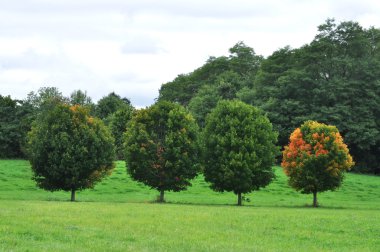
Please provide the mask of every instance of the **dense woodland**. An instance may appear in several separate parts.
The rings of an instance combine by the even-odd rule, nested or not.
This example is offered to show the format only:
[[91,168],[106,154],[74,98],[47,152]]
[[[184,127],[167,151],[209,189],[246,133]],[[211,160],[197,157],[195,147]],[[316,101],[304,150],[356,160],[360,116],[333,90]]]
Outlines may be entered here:
[[99,118],[109,127],[115,140],[116,152],[116,159],[122,159],[122,152],[123,135],[125,131],[127,122],[131,119],[134,109],[128,98],[123,98],[113,92],[103,97],[95,105],[85,91],[77,90],[71,93],[70,97],[64,97],[60,91],[54,87],[44,87],[35,92],[30,92],[25,100],[14,100],[9,96],[0,96],[0,158],[26,158],[26,148],[27,134],[31,129],[33,123],[36,123],[36,119],[45,112],[54,108],[59,104],[63,103],[71,105],[80,105],[84,107],[91,116]]
[[[205,126],[206,115],[213,109],[220,100],[230,100],[237,99],[257,107],[266,113],[279,135],[279,146],[287,146],[290,133],[307,120],[313,120],[337,126],[349,147],[356,164],[355,171],[380,174],[380,30],[375,28],[365,29],[355,22],[343,22],[337,25],[334,20],[328,20],[319,27],[319,31],[312,42],[296,49],[285,47],[276,51],[267,58],[255,54],[255,50],[240,42],[231,48],[229,56],[210,57],[204,65],[190,73],[180,75],[172,81],[162,85],[159,94],[158,101],[172,101],[185,106],[197,120],[201,131]],[[68,97],[64,97],[57,88],[47,87],[31,93],[23,100],[16,100],[8,96],[0,96],[0,158],[24,158],[27,133],[31,128],[33,121],[43,112],[62,102],[74,105],[82,105],[88,109],[91,115],[98,117],[110,128],[115,140],[117,158],[123,158],[123,136],[127,123],[132,117],[134,109],[129,100],[112,92],[94,104],[84,91],[76,90]]]
[[380,173],[380,30],[375,28],[365,29],[355,22],[343,22],[338,24],[333,20],[328,20],[323,24],[319,26],[319,31],[312,42],[296,49],[285,47],[278,50],[266,58],[255,54],[254,49],[240,42],[230,49],[230,56],[210,57],[204,65],[188,74],[180,75],[172,81],[161,86],[159,100],[175,101],[188,107],[198,121],[200,127],[204,127],[205,117],[221,99],[238,99],[258,107],[265,111],[270,120],[279,133],[279,145],[283,146],[287,144],[291,132],[306,120],[313,120],[337,126],[349,147],[356,163],[355,171],[361,172]]

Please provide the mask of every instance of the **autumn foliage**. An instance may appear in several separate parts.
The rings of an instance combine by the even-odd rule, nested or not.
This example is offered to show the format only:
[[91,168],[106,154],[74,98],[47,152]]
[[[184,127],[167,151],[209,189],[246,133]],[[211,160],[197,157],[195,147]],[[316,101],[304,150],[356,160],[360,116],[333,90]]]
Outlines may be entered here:
[[349,170],[354,164],[353,160],[349,152],[348,148],[338,130],[335,126],[327,125],[313,121],[307,121],[301,127],[294,130],[290,137],[290,144],[284,148],[281,166],[282,166],[286,175],[289,176],[289,184],[294,188],[304,193],[314,193],[314,206],[317,206],[316,193],[328,190],[333,190],[340,186],[343,176],[343,172]]

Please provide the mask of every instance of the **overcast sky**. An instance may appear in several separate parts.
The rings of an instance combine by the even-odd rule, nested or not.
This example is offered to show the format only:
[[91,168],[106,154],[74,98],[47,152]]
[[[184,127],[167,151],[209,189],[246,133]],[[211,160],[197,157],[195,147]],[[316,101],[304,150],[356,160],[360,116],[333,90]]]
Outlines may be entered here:
[[113,91],[124,97],[130,98],[134,106],[143,107],[152,104],[157,96],[161,84],[173,80],[178,74],[190,72],[199,67],[211,56],[228,55],[228,49],[240,40],[254,49],[257,54],[268,56],[274,51],[287,45],[296,48],[310,42],[317,33],[317,26],[323,23],[328,18],[335,18],[338,22],[351,20],[357,21],[366,28],[370,26],[380,27],[380,2],[376,0],[307,0],[260,1],[252,0],[191,0],[187,1],[175,0],[54,0],[0,0],[0,94],[23,100],[30,91],[35,91],[44,86],[56,86],[65,95],[69,95],[73,90],[80,89],[87,92],[95,101]]

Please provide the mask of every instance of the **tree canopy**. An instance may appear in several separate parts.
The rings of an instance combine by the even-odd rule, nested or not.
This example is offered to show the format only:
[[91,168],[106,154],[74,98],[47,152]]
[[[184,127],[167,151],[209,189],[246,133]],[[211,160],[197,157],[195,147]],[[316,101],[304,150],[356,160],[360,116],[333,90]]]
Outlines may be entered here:
[[327,20],[325,24],[319,26],[319,33],[310,44],[294,50],[284,49],[275,53],[264,62],[257,76],[253,90],[255,94],[250,102],[263,108],[280,133],[280,143],[284,146],[287,142],[287,137],[296,126],[307,120],[315,120],[338,126],[357,161],[358,170],[370,170],[376,173],[380,172],[380,157],[377,153],[380,143],[379,105],[380,101],[380,56],[379,52],[380,38],[380,30],[372,28],[365,29],[355,22],[343,22],[337,26],[334,20]]
[[113,136],[115,140],[116,154],[116,158],[119,160],[123,160],[125,159],[124,154],[124,135],[127,129],[127,126],[133,115],[134,111],[133,107],[131,106],[124,106],[118,110],[110,116],[109,123],[109,127]]
[[348,148],[338,130],[335,126],[327,125],[313,121],[306,121],[301,127],[294,130],[290,137],[290,144],[284,148],[283,155],[282,166],[286,175],[289,176],[289,184],[297,190],[307,194],[312,193],[314,197],[313,206],[317,208],[317,193],[329,190],[334,190],[340,186],[343,179],[343,172],[349,170],[354,164],[353,160],[349,152]]
[[34,118],[33,113],[34,109],[31,105],[23,101],[19,100],[14,100],[9,96],[4,96],[0,95],[0,158],[25,158],[25,146],[26,134],[30,129],[30,125]]
[[164,202],[164,191],[179,191],[184,190],[191,185],[190,180],[196,176],[199,170],[199,153],[197,141],[197,126],[193,118],[181,105],[164,101],[155,104],[145,109],[138,110],[132,119],[127,128],[125,145],[127,170],[133,179],[143,183],[159,191],[160,195],[159,201]]
[[188,107],[203,128],[206,116],[220,99],[232,99],[236,98],[260,108],[266,112],[275,129],[279,132],[279,143],[282,147],[288,143],[288,137],[297,126],[308,120],[314,120],[337,126],[349,147],[356,161],[355,171],[365,172],[380,173],[380,34],[380,30],[372,27],[367,29],[360,26],[357,22],[347,21],[338,24],[332,19],[328,19],[325,23],[319,26],[317,35],[310,43],[295,49],[288,47],[281,48],[266,58],[254,54],[254,50],[241,43],[231,48],[229,57],[212,57],[201,67],[186,75],[181,75],[172,82],[166,83],[161,87],[159,99],[176,101]]
[[46,190],[53,191],[60,190],[71,191],[71,200],[75,201],[75,191],[82,190],[88,188],[92,188],[94,184],[110,173],[114,166],[113,162],[114,158],[114,150],[113,139],[110,133],[100,120],[89,116],[87,110],[79,105],[71,106],[64,104],[57,104],[55,107],[42,113],[38,117],[29,133],[28,152],[31,165],[34,174],[33,178],[36,182],[38,186]]
[[24,100],[13,99],[9,96],[4,96],[0,95],[0,112],[1,116],[0,121],[0,157],[5,158],[25,158],[26,138],[27,133],[31,128],[32,122],[36,120],[39,115],[54,109],[56,105],[63,103],[85,107],[91,116],[97,116],[96,113],[100,113],[102,121],[110,128],[117,147],[117,158],[122,158],[122,146],[123,140],[122,136],[126,129],[126,125],[129,120],[134,109],[128,98],[122,98],[114,92],[103,98],[96,104],[93,103],[91,98],[86,91],[78,90],[74,90],[69,97],[64,97],[57,87],[41,87],[37,92],[31,91]]
[[278,150],[276,146],[277,134],[273,131],[272,126],[268,119],[256,108],[239,101],[235,100],[233,101],[220,101],[207,117],[204,135],[204,172],[205,180],[211,183],[211,188],[217,191],[231,191],[238,195],[238,205],[242,204],[242,193],[248,193],[266,186],[271,182],[274,177],[272,167]]
[[101,119],[105,120],[114,113],[120,109],[123,109],[131,107],[131,103],[129,99],[120,97],[120,96],[113,92],[111,92],[111,93],[99,100],[96,107],[96,116],[100,118]]
[[181,74],[176,79],[171,82],[166,83],[161,86],[158,99],[159,101],[163,100],[177,102],[185,106],[189,104],[191,100],[203,86],[208,85],[215,86],[222,85],[226,85],[226,93],[227,97],[223,97],[224,99],[231,98],[235,98],[236,91],[241,88],[241,86],[252,84],[251,78],[254,77],[258,70],[263,57],[255,54],[254,50],[246,45],[242,42],[240,42],[230,49],[230,54],[228,57],[224,56],[218,57],[210,57],[204,65],[189,74]]

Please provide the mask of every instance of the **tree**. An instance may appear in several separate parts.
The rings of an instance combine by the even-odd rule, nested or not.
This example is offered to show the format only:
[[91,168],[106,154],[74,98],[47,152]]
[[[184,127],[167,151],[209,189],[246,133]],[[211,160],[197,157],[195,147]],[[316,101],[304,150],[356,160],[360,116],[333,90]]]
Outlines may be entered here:
[[58,88],[54,87],[41,87],[37,92],[37,93],[33,92],[33,91],[29,93],[25,102],[29,104],[36,109],[40,111],[45,110],[47,110],[53,107],[58,103],[67,102],[68,100],[67,98],[62,95]]
[[93,105],[91,97],[88,96],[86,91],[84,92],[80,90],[75,90],[71,93],[70,98],[70,104],[75,105],[82,105],[80,106]]
[[235,98],[237,93],[241,88],[244,84],[240,76],[236,72],[230,71],[226,71],[218,75],[213,85],[206,85],[202,86],[194,97],[189,101],[188,108],[194,116],[198,123],[198,124],[202,130],[205,125],[206,115],[217,105],[218,101],[223,100],[230,100]]
[[184,190],[191,185],[190,180],[196,176],[199,168],[198,161],[197,130],[197,126],[192,116],[180,105],[164,101],[155,104],[148,108],[137,111],[128,126],[126,134],[126,140],[125,144],[127,169],[128,172],[134,180],[141,182],[160,192],[159,202],[164,202],[164,191],[179,191]]
[[13,158],[21,156],[20,141],[22,137],[19,130],[19,121],[17,117],[18,105],[18,101],[13,99],[9,96],[0,96],[0,158]]
[[238,197],[238,205],[242,205],[242,194],[257,190],[269,184],[275,176],[272,167],[278,150],[275,144],[277,140],[277,134],[272,130],[272,126],[267,117],[260,111],[256,108],[240,101],[235,100],[233,101],[220,101],[214,110],[208,115],[204,132],[204,172],[205,180],[211,183],[211,188],[216,191],[233,191]]
[[347,147],[344,143],[341,135],[336,127],[313,121],[306,121],[301,127],[294,130],[290,137],[290,144],[284,148],[283,155],[282,166],[286,175],[289,176],[289,184],[298,191],[307,194],[313,193],[313,206],[318,207],[317,193],[329,190],[334,190],[340,186],[343,179],[343,172],[349,170],[354,164],[354,163]]
[[32,116],[33,110],[31,106],[22,101],[18,100],[14,100],[9,96],[0,96],[0,158],[25,158],[24,152],[26,132],[30,130],[30,126],[31,122],[34,117]]
[[87,94],[87,91],[75,90],[70,94],[69,103],[72,105],[80,105],[87,108],[88,109],[90,114],[93,115],[95,112],[95,105],[92,101],[91,96],[90,98]]
[[[59,89],[55,87],[40,87],[37,92],[33,92],[33,91],[28,94],[26,99],[22,102],[23,108],[28,112],[27,116],[23,117],[24,122],[23,126],[24,132],[25,137],[30,130],[32,125],[32,122],[36,120],[39,115],[45,113],[50,110],[51,110],[58,104],[65,103],[69,101],[69,99],[63,96]],[[26,143],[26,139],[24,139],[25,145]]]
[[72,106],[64,104],[57,104],[53,109],[46,111],[39,115],[28,135],[29,139],[28,146],[29,157],[32,168],[34,174],[33,178],[36,182],[38,186],[46,190],[53,191],[60,190],[71,191],[71,201],[75,201],[75,191],[82,190],[88,188],[92,188],[95,184],[112,171],[113,167],[114,152],[113,139],[110,133],[100,120],[89,116],[86,109],[78,105]]
[[96,108],[96,116],[100,118],[108,123],[111,115],[120,109],[128,107],[131,107],[131,104],[128,98],[122,98],[118,95],[113,92],[112,92],[98,101]]
[[95,113],[98,117],[102,119],[105,124],[110,128],[112,135],[115,140],[116,154],[116,159],[124,159],[124,146],[123,148],[124,139],[123,134],[125,133],[128,121],[130,120],[134,109],[129,99],[127,98],[123,98],[113,92],[99,100],[96,106]]
[[205,124],[206,115],[213,109],[221,98],[218,94],[218,89],[214,86],[204,85],[198,92],[196,96],[191,99],[188,108],[196,120],[200,128],[204,128]]
[[133,108],[131,107],[124,107],[113,113],[110,119],[110,124],[109,126],[112,134],[115,140],[116,153],[116,157],[119,161],[120,160],[124,159],[124,133],[126,132],[128,123],[131,119],[134,112]]
[[237,93],[238,98],[247,103],[258,107],[267,112],[268,117],[273,124],[274,128],[279,132],[279,144],[285,145],[290,134],[295,126],[305,121],[304,116],[310,117],[310,110],[308,107],[313,101],[310,99],[311,93],[305,91],[312,89],[312,83],[303,70],[295,68],[294,66],[298,59],[300,50],[293,50],[288,47],[285,47],[275,52],[262,62],[261,67],[256,76],[253,89],[245,88]]
[[225,99],[235,98],[236,91],[244,86],[248,86],[252,87],[254,78],[260,66],[263,57],[256,55],[253,49],[247,46],[243,42],[239,42],[229,50],[230,54],[228,57],[224,56],[218,57],[210,57],[203,66],[200,67],[188,74],[184,74],[180,75],[171,82],[162,85],[159,92],[158,100],[160,101],[164,100],[173,102],[177,102],[185,106],[189,105],[191,99],[197,96],[198,91],[206,85],[212,86],[218,86],[219,91]]
[[231,69],[243,77],[249,78],[255,75],[259,68],[263,59],[263,57],[259,55],[256,55],[254,49],[244,44],[244,42],[240,41],[231,48],[229,49],[230,55],[229,57]]

